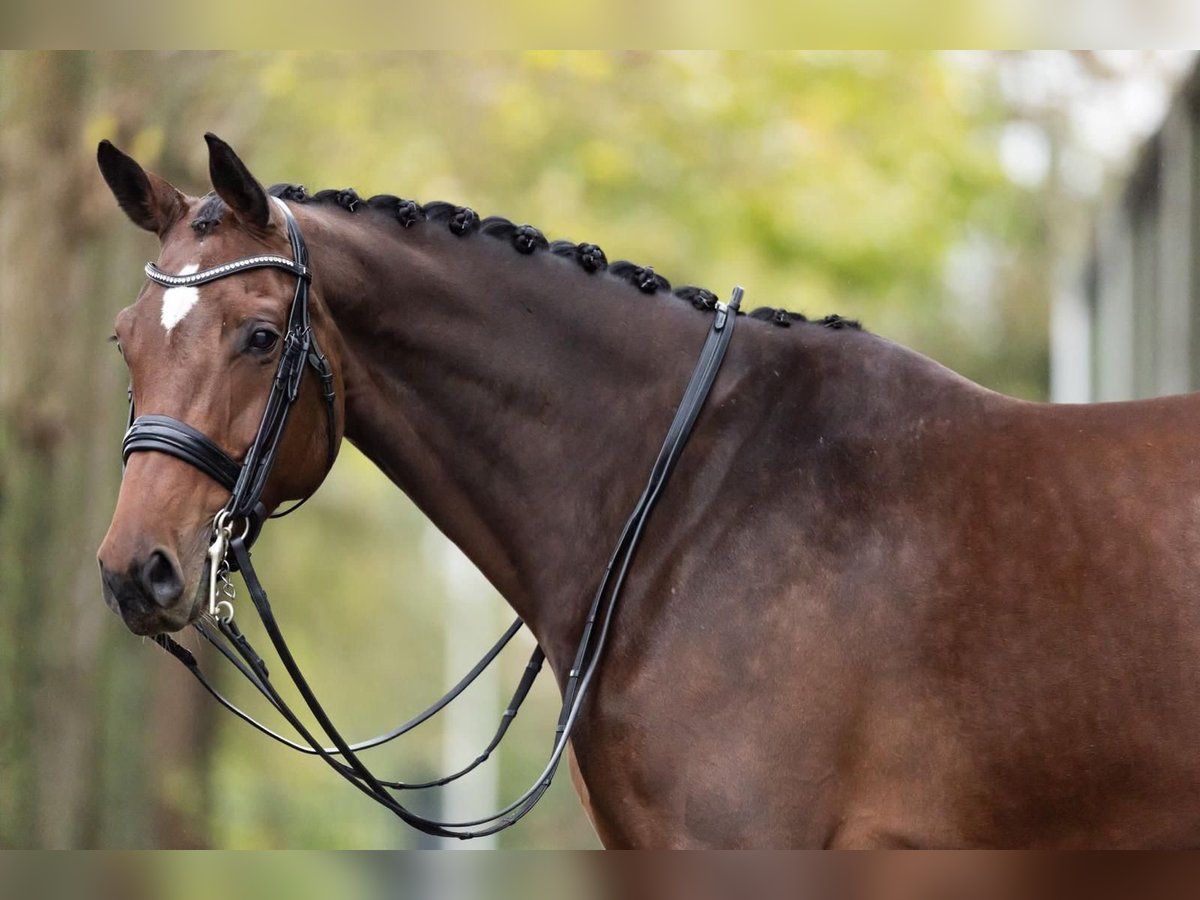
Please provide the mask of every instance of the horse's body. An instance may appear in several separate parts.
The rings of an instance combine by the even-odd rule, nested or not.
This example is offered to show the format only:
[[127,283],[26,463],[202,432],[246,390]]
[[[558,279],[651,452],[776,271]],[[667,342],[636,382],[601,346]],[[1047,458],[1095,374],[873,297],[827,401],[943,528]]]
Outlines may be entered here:
[[[863,332],[798,322],[787,328],[746,318],[740,322],[718,381],[637,553],[597,683],[574,739],[573,775],[598,832],[607,846],[1179,846],[1200,843],[1200,465],[1200,398],[1078,407],[1034,405],[991,393],[910,351]],[[561,684],[566,675],[592,592],[678,401],[710,318],[665,291],[641,294],[625,281],[542,251],[519,255],[508,241],[476,233],[461,237],[429,221],[405,228],[379,209],[312,200],[291,205],[309,243],[322,308],[316,326],[344,386],[344,432],[475,562],[535,632]],[[199,233],[190,227],[205,201],[189,200],[163,233],[163,269],[236,257],[236,220]],[[145,518],[135,524],[115,521],[101,559],[147,547]],[[202,416],[203,410],[141,387],[133,359],[139,408]],[[144,342],[161,305],[162,290],[150,286],[132,309]],[[203,542],[178,540],[182,581],[195,585]],[[170,459],[157,463],[177,479],[205,477]],[[128,519],[146,488],[122,488]],[[171,359],[194,358],[184,341],[167,341]],[[280,247],[278,232],[252,245]]]

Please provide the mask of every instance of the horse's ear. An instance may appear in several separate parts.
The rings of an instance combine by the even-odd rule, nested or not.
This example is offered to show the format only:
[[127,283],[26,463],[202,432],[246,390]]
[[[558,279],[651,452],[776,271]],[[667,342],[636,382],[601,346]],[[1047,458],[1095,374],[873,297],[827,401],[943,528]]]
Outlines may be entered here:
[[107,140],[102,140],[97,148],[97,161],[102,174],[121,208],[137,226],[162,236],[186,209],[186,202],[181,192],[159,176],[145,172],[138,163]]
[[216,192],[244,225],[256,230],[265,231],[269,225],[270,215],[268,195],[230,146],[212,133],[205,133],[205,139],[209,148],[209,165],[211,181]]

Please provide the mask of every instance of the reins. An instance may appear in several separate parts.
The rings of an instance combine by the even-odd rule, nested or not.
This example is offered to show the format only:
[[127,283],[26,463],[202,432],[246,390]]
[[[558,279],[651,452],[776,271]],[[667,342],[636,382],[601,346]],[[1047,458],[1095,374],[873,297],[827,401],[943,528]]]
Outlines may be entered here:
[[[541,670],[546,656],[536,647],[486,749],[462,769],[432,781],[413,783],[380,779],[358,756],[408,733],[445,709],[496,659],[524,624],[518,617],[468,674],[430,707],[395,729],[365,741],[349,743],[335,726],[295,661],[252,563],[250,548],[266,517],[260,498],[278,453],[289,414],[297,399],[306,365],[318,375],[326,404],[330,466],[337,452],[333,371],[315,342],[309,318],[308,297],[311,275],[305,243],[293,215],[282,201],[276,200],[285,217],[293,258],[270,255],[251,257],[189,275],[170,275],[147,263],[146,275],[166,287],[198,285],[256,268],[277,267],[296,275],[297,281],[284,346],[257,434],[241,464],[205,435],[171,416],[134,416],[131,397],[130,425],[121,448],[125,461],[133,452],[154,451],[170,454],[200,469],[231,492],[230,500],[216,517],[209,555],[209,615],[194,627],[264,698],[300,736],[299,743],[264,725],[220,694],[200,668],[193,654],[164,633],[153,640],[175,657],[223,707],[268,737],[297,752],[319,757],[343,778],[411,826],[429,835],[467,839],[494,834],[515,824],[535,806],[551,784],[602,659],[619,597],[651,512],[676,463],[715,380],[733,332],[743,289],[735,287],[728,305],[718,303],[711,328],[641,496],[627,520],[592,601],[568,677],[548,761],[530,787],[500,811],[467,821],[442,821],[419,815],[401,804],[393,793],[439,787],[461,778],[486,761],[502,741]],[[220,598],[230,570],[240,570],[256,611],[276,653],[325,739],[314,735],[276,690],[264,661],[234,621],[231,592]],[[306,498],[281,514],[294,511]]]

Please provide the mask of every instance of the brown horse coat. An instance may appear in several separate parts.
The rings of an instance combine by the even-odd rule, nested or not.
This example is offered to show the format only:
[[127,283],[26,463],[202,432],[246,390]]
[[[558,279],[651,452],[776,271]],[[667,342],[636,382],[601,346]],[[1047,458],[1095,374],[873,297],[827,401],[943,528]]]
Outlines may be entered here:
[[[1080,407],[1027,404],[992,393],[903,348],[860,330],[791,321],[785,326],[743,318],[713,392],[649,527],[618,611],[613,640],[573,745],[581,794],[605,845],[641,847],[998,846],[1007,847],[1190,846],[1200,842],[1200,464],[1200,401],[1193,397]],[[576,253],[552,254],[539,234],[494,221],[455,233],[453,212],[338,192],[303,201],[284,191],[311,247],[315,328],[338,373],[340,428],[464,550],[534,630],[561,682],[600,570],[643,483],[710,321],[636,266],[588,273]],[[292,293],[283,274],[267,270],[203,286],[192,310],[166,330],[163,288],[150,284],[117,321],[140,412],[176,415],[239,455],[249,446],[272,368],[245,349],[246,331],[283,317]],[[145,452],[132,459],[100,558],[108,600],[138,632],[180,627],[198,612],[208,528],[224,492],[179,460]],[[108,145],[101,168],[130,217],[161,235],[163,270],[287,250],[277,212],[261,220],[261,189],[225,144],[211,143],[216,198],[186,198]],[[312,492],[323,476],[321,408],[315,384],[307,383],[272,484],[272,502]]]

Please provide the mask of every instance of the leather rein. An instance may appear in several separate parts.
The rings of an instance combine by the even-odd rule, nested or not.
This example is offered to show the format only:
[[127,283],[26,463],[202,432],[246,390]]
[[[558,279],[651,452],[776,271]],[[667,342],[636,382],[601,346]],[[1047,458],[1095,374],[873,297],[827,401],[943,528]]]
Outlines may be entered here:
[[[544,652],[536,646],[490,743],[467,767],[431,782],[412,783],[380,779],[358,755],[408,733],[443,710],[486,670],[524,624],[518,617],[476,665],[438,701],[402,725],[369,740],[350,743],[341,735],[312,690],[289,648],[251,561],[250,549],[266,518],[294,512],[308,497],[283,512],[267,516],[261,497],[278,453],[289,415],[298,397],[305,368],[311,368],[319,379],[327,412],[328,466],[333,466],[338,444],[333,371],[315,341],[308,312],[311,277],[306,246],[295,218],[283,201],[273,197],[284,215],[293,257],[266,255],[250,257],[191,274],[167,274],[149,262],[144,269],[148,279],[166,287],[195,286],[257,268],[279,268],[296,276],[297,283],[280,358],[257,435],[240,463],[204,434],[169,415],[135,416],[130,393],[130,423],[122,445],[123,461],[135,452],[160,451],[190,463],[230,491],[230,499],[214,519],[208,566],[208,610],[193,626],[262,695],[301,738],[297,742],[273,730],[233,704],[215,689],[192,653],[164,633],[153,640],[184,665],[224,708],[272,739],[297,752],[319,757],[348,782],[412,827],[433,836],[469,839],[499,833],[524,817],[549,789],[601,660],[618,599],[649,516],[687,440],[713,384],[731,338],[743,291],[735,286],[728,304],[718,303],[710,330],[641,497],[627,520],[596,590],[564,690],[548,762],[530,787],[502,810],[477,819],[445,822],[420,815],[400,803],[395,793],[440,787],[461,778],[486,761],[501,742],[544,665]],[[264,661],[234,621],[232,571],[240,571],[256,611],[281,663],[325,737],[314,735],[276,690]]]

